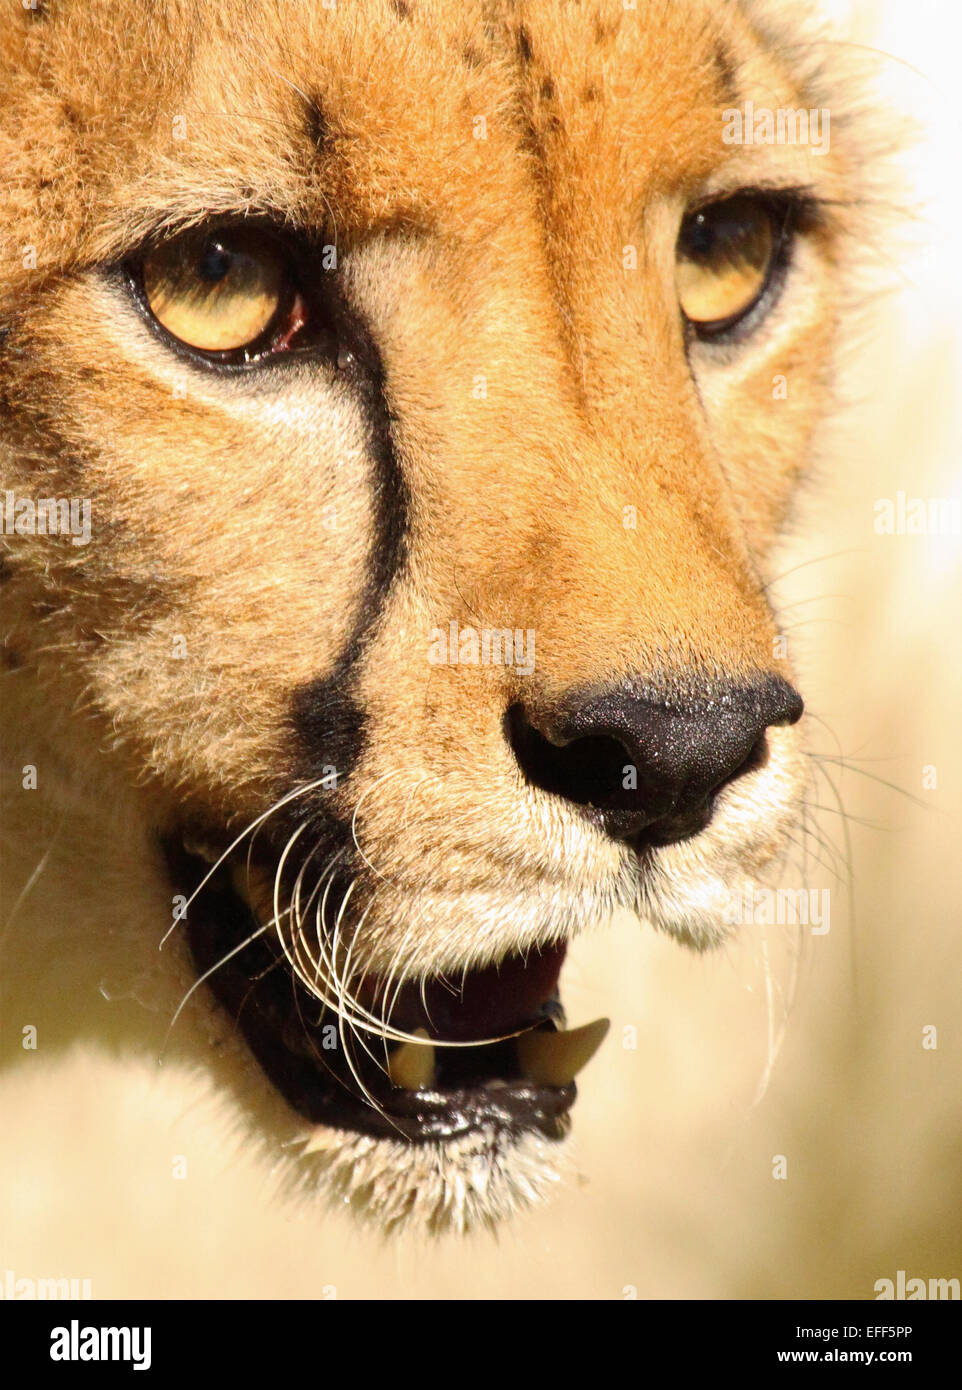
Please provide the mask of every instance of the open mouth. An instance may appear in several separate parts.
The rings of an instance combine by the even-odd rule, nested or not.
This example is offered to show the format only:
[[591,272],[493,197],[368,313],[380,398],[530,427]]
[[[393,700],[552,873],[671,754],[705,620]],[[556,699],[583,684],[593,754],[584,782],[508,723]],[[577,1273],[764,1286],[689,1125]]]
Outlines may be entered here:
[[[344,1008],[318,974],[318,988],[309,988],[302,971],[295,969],[275,923],[271,895],[256,890],[257,881],[273,883],[273,869],[252,870],[244,851],[223,858],[198,838],[166,840],[164,849],[175,889],[190,900],[185,929],[198,976],[233,1019],[268,1080],[294,1110],[314,1124],[415,1143],[449,1140],[472,1131],[494,1130],[507,1137],[534,1132],[554,1141],[566,1135],[576,1094],[574,1078],[599,1047],[609,1026],[606,1019],[567,1031],[559,996],[559,979],[566,948],[564,942],[504,958],[495,965],[464,973],[457,981],[439,977],[401,983],[371,974],[352,980],[350,1008]],[[336,918],[346,890],[334,880],[326,897],[325,920]]]

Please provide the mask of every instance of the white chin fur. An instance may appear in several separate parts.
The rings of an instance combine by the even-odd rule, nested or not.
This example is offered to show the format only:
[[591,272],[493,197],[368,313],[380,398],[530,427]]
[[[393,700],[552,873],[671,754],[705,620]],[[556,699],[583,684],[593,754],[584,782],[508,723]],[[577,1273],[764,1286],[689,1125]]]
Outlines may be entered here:
[[531,1132],[514,1138],[490,1127],[441,1143],[412,1144],[320,1127],[308,1137],[299,1162],[303,1189],[319,1190],[386,1234],[408,1227],[433,1234],[461,1234],[481,1226],[494,1227],[521,1210],[542,1203],[561,1179],[569,1140],[553,1141]]
[[724,917],[730,898],[729,889],[721,881],[712,879],[698,885],[675,883],[667,879],[659,883],[657,893],[645,896],[641,909],[642,915],[655,930],[667,933],[700,950],[719,945],[733,930]]

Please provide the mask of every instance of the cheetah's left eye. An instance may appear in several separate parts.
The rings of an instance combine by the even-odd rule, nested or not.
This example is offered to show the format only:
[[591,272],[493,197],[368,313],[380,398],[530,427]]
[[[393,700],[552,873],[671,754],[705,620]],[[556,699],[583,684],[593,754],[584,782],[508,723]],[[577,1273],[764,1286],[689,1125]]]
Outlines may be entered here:
[[786,204],[779,208],[770,199],[744,194],[709,204],[687,215],[682,222],[676,249],[676,287],[680,308],[699,336],[710,338],[725,333],[745,317],[762,298],[771,281],[786,234],[791,209]]

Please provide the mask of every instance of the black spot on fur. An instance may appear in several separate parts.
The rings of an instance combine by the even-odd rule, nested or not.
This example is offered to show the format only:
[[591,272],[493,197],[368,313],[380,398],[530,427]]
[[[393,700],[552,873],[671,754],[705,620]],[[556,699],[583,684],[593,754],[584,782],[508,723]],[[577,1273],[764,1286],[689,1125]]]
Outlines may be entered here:
[[541,84],[540,95],[542,100],[548,102],[554,101],[556,97],[556,90],[555,85],[550,77],[545,77]]
[[330,145],[332,138],[332,129],[319,98],[315,96],[305,100],[303,104],[303,118],[305,132],[310,143],[318,153],[324,152]]
[[540,179],[547,184],[547,141],[559,138],[564,132],[563,122],[556,111],[534,113],[525,113],[522,118],[522,147],[530,153],[537,162]]
[[392,7],[399,18],[403,20],[408,20],[411,16],[411,6],[407,0],[391,0]]
[[606,19],[600,12],[595,16],[594,25],[594,32],[595,42],[599,45],[605,45],[615,38],[619,32],[623,15],[622,12],[616,12],[614,16]]
[[64,99],[61,103],[61,112],[66,123],[72,128],[76,130],[84,129],[88,122],[86,114],[72,102]]
[[529,32],[526,27],[522,23],[517,30],[517,50],[520,62],[525,66],[530,65],[533,59],[533,54]]
[[593,103],[600,100],[602,96],[601,88],[596,83],[588,83],[584,88],[582,94],[582,100],[587,103]]
[[721,98],[725,106],[734,106],[739,104],[739,91],[736,66],[733,58],[728,49],[721,42],[713,52],[712,58],[718,77],[721,89]]

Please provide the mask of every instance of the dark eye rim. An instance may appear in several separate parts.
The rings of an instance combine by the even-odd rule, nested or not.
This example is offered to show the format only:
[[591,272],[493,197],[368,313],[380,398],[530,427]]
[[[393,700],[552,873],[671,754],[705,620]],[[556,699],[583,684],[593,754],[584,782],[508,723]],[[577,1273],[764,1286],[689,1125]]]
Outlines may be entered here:
[[772,250],[763,282],[750,302],[735,313],[722,319],[705,322],[690,319],[679,305],[687,345],[698,342],[728,346],[746,340],[776,305],[786,281],[798,235],[811,227],[817,219],[817,205],[808,190],[791,188],[777,190],[748,187],[703,199],[685,209],[676,240],[676,251],[686,221],[709,208],[721,208],[733,202],[747,200],[757,203],[768,216],[773,234]]
[[[325,302],[326,292],[321,277],[336,278],[336,272],[319,269],[323,238],[297,233],[272,218],[255,214],[227,215],[148,236],[118,264],[118,271],[128,293],[149,328],[166,347],[185,360],[210,371],[234,374],[295,363],[336,355],[337,339],[331,306]],[[159,245],[201,229],[213,236],[240,229],[261,234],[274,243],[282,255],[287,273],[282,303],[263,332],[241,348],[211,352],[194,346],[170,332],[153,313],[144,287],[143,266],[147,255]],[[308,319],[295,344],[280,352],[272,350],[279,337],[278,325],[292,310],[299,295],[305,305]]]

